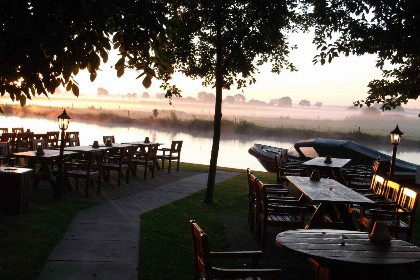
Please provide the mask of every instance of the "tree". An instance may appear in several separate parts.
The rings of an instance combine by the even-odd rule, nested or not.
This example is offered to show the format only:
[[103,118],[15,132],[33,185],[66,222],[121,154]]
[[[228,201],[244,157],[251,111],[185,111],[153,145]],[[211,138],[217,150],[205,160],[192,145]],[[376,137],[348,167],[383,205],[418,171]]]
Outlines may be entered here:
[[235,100],[235,103],[244,103],[246,101],[246,97],[244,95],[240,94],[237,94],[233,96]]
[[299,102],[299,106],[307,107],[308,106],[309,108],[310,104],[310,101],[309,101],[305,99],[304,99]]
[[109,94],[108,90],[104,89],[103,87],[99,87],[97,90],[97,95],[100,97],[104,97],[109,96]]
[[156,120],[159,114],[158,110],[157,109],[153,109],[152,112],[154,119]]
[[156,98],[159,99],[164,99],[165,97],[165,93],[156,93]]
[[272,99],[269,104],[279,107],[291,107],[292,105],[292,99],[289,97],[283,97],[279,99]]
[[257,106],[267,106],[267,103],[263,101],[254,99],[252,99],[248,101],[248,105]]
[[273,72],[278,73],[284,68],[296,70],[293,64],[289,63],[287,59],[290,49],[285,33],[295,30],[301,21],[300,10],[294,1],[287,2],[274,0],[261,1],[209,0],[197,1],[191,0],[189,1],[166,1],[170,6],[171,16],[169,20],[173,46],[171,50],[172,58],[178,70],[188,76],[203,79],[203,86],[213,86],[216,90],[213,143],[212,148],[206,194],[204,201],[208,203],[212,203],[221,131],[222,107],[222,89],[230,89],[234,84],[239,89],[255,82],[255,75],[260,64],[271,62]]
[[91,81],[95,81],[101,62],[108,61],[108,52],[113,48],[118,49],[121,57],[115,65],[118,77],[124,74],[124,68],[130,68],[142,71],[138,78],[143,77],[142,83],[146,88],[151,85],[152,76],[167,81],[173,71],[164,51],[168,41],[165,28],[165,17],[156,15],[164,15],[166,8],[163,4],[156,1],[112,0],[82,1],[47,0],[43,1],[1,1],[0,26],[0,92],[3,97],[7,92],[12,100],[18,100],[22,106],[26,105],[26,100],[40,94],[53,94],[59,86],[65,87],[67,91],[72,91],[75,96],[79,96],[79,88],[74,76],[82,69],[88,69]]
[[147,99],[145,98],[149,98],[149,93],[147,92],[143,92],[142,94],[142,98]]
[[323,103],[322,105],[322,102],[317,101],[315,104],[315,106],[319,108],[322,107]]
[[409,99],[417,99],[420,94],[420,40],[418,28],[420,24],[419,12],[420,8],[420,0],[405,0],[393,1],[389,0],[379,1],[362,0],[360,1],[317,1],[312,15],[314,22],[316,22],[314,42],[320,50],[320,54],[314,58],[314,62],[319,62],[323,65],[327,59],[329,63],[341,53],[347,56],[351,53],[357,55],[368,54],[376,54],[378,58],[376,66],[382,70],[383,78],[371,81],[368,85],[368,95],[365,100],[357,100],[354,104],[361,107],[365,105],[370,106],[375,103],[381,104],[381,110],[388,110],[407,103]]
[[225,103],[230,104],[234,104],[235,102],[235,98],[232,96],[226,96],[226,98],[224,100]]
[[211,103],[215,102],[216,98],[216,96],[214,94],[205,92],[206,91],[201,91],[203,92],[199,92],[197,96],[198,101],[205,103]]

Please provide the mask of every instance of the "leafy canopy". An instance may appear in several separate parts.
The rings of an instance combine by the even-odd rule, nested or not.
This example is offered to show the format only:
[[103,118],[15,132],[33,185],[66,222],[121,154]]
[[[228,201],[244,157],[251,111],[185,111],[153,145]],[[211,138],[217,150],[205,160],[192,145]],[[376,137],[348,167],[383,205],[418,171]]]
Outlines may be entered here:
[[118,77],[124,74],[125,67],[143,71],[138,78],[143,77],[143,84],[146,88],[150,86],[153,77],[165,79],[173,70],[161,52],[167,43],[164,27],[165,19],[162,15],[164,6],[157,1],[149,0],[77,0],[73,1],[59,0],[27,1],[14,1],[0,0],[0,92],[3,97],[7,92],[13,100],[19,100],[22,106],[26,104],[26,99],[41,94],[53,94],[56,88],[60,86],[65,86],[67,91],[71,91],[78,97],[79,88],[74,76],[82,69],[87,69],[90,74],[90,80],[94,81],[100,69],[101,62],[107,62],[110,48],[118,49],[121,57],[115,65]]
[[351,53],[356,55],[371,54],[376,54],[378,57],[376,66],[382,70],[383,78],[371,81],[368,85],[369,89],[367,99],[355,102],[355,106],[371,105],[375,103],[382,103],[381,109],[388,110],[407,103],[409,99],[417,99],[420,94],[420,36],[418,36],[420,27],[420,0],[384,0],[380,1],[370,0],[345,1],[341,0],[314,0],[314,9],[312,14],[315,26],[315,34],[314,43],[318,46],[320,53],[313,61],[323,64],[327,61],[330,62],[341,53],[347,56]]

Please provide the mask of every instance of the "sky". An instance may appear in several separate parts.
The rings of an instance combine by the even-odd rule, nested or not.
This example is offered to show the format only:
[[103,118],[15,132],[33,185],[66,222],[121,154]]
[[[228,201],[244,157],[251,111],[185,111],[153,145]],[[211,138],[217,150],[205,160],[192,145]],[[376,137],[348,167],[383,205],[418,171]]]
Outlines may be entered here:
[[[256,75],[256,84],[247,87],[242,91],[234,88],[229,91],[224,90],[224,97],[239,93],[244,94],[247,100],[256,99],[262,100],[267,102],[272,99],[288,96],[292,98],[294,104],[298,104],[300,100],[307,99],[313,104],[318,101],[326,105],[351,106],[354,101],[366,98],[368,90],[367,86],[369,81],[381,78],[381,71],[375,67],[376,56],[372,55],[341,57],[334,59],[331,64],[319,65],[313,65],[312,60],[317,53],[316,47],[311,42],[312,38],[310,34],[295,34],[290,37],[291,44],[298,44],[298,50],[293,50],[289,58],[300,71],[292,73],[286,69],[279,75],[271,73],[271,66],[266,64],[259,68],[260,74]],[[154,78],[151,88],[145,89],[142,84],[142,79],[135,79],[140,73],[127,69],[121,79],[117,77],[115,69],[111,68],[119,58],[117,52],[110,52],[108,63],[102,65],[95,81],[91,83],[87,70],[81,72],[75,77],[79,84],[81,94],[96,94],[98,87],[102,87],[108,90],[110,94],[142,93],[146,91],[153,96],[156,92],[164,92],[159,88],[160,82]],[[188,96],[197,97],[197,93],[204,90],[215,94],[215,89],[202,87],[201,80],[193,80],[178,73],[173,76],[172,83],[180,88],[184,97]],[[420,108],[420,99],[408,103],[405,107]]]

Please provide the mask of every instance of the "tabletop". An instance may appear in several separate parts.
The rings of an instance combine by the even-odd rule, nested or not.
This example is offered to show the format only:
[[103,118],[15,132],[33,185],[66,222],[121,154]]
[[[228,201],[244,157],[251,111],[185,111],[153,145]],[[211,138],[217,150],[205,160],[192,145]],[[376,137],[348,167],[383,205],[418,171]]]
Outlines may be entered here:
[[325,157],[317,157],[303,163],[302,164],[306,166],[313,166],[324,167],[337,168],[341,168],[343,167],[351,161],[351,159],[335,158],[331,158],[331,163],[325,163]]
[[32,169],[26,168],[9,167],[5,166],[0,166],[0,173],[17,174],[22,174],[28,172],[32,172]]
[[[36,151],[29,151],[23,152],[13,153],[14,156],[26,158],[36,157],[39,158],[51,158],[58,157],[60,156],[60,152],[59,150],[43,149],[44,153],[45,154],[41,155],[36,154]],[[64,151],[64,155],[68,155],[77,154],[74,152],[68,151]]]
[[163,145],[163,143],[152,142],[138,141],[135,141],[131,142],[123,142],[122,144],[136,145],[153,145],[151,144]]
[[326,229],[308,229],[304,230],[292,230],[283,232],[277,235],[276,240],[277,245],[306,255],[314,258],[327,260],[331,262],[343,262],[366,265],[406,265],[420,262],[420,248],[408,242],[396,239],[392,239],[390,244],[376,243],[369,240],[368,233],[364,232]]
[[286,176],[288,180],[306,196],[316,203],[321,202],[345,203],[368,204],[374,204],[375,202],[356,192],[336,181],[332,179],[327,179],[321,178],[320,181],[312,181],[309,177],[291,176]]
[[[104,146],[103,147],[95,148],[91,146],[74,146],[72,147],[65,147],[64,150],[67,151],[80,152],[84,152],[101,151],[108,150],[112,149],[112,147],[108,147]],[[58,150],[60,149],[58,148],[57,148]]]
[[[125,148],[133,146],[131,145],[133,144],[123,143],[112,143],[112,146],[107,146],[104,144],[99,144],[98,150],[99,149],[104,149],[121,148]],[[91,144],[90,146],[92,146]]]

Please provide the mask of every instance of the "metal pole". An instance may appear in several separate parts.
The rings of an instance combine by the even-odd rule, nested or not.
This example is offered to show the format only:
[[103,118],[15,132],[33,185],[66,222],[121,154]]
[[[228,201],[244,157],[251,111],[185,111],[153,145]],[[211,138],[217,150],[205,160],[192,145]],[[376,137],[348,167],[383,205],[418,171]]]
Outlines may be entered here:
[[60,153],[58,164],[58,175],[56,179],[56,198],[62,200],[63,200],[63,164],[64,158],[63,160],[64,152],[64,129],[62,129],[61,134]]
[[393,144],[393,150],[391,160],[390,172],[389,176],[389,180],[392,180],[394,175],[394,171],[396,156],[397,148],[397,144]]

